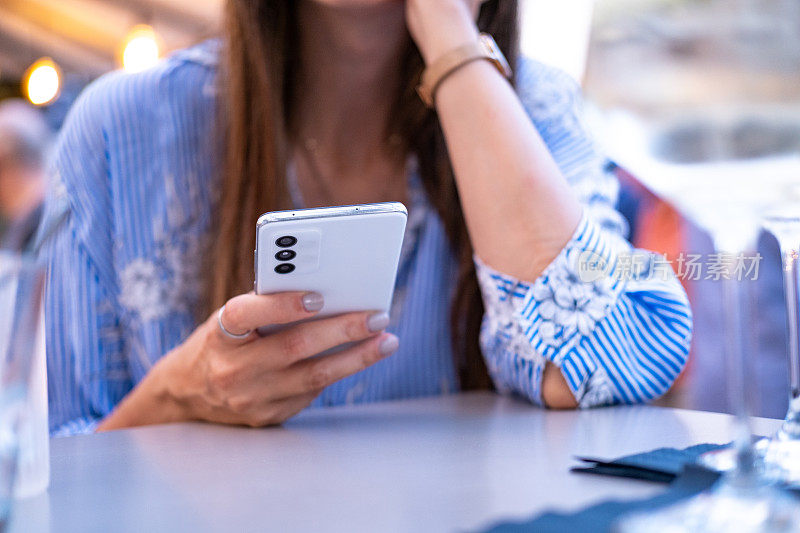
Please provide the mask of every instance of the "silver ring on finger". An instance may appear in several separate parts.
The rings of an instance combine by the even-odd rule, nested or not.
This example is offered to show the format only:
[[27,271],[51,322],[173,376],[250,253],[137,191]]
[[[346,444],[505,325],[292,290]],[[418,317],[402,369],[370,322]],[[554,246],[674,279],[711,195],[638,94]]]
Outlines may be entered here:
[[230,338],[237,340],[242,340],[248,338],[252,334],[253,330],[249,330],[244,333],[240,334],[234,334],[227,330],[223,324],[222,320],[222,316],[225,309],[225,304],[219,310],[217,314],[218,324],[220,329],[223,334]]

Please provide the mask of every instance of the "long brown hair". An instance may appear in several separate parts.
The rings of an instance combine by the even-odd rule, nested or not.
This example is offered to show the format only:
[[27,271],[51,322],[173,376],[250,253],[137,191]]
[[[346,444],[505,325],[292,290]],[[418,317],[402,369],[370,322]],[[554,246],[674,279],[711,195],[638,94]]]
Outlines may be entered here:
[[[292,71],[297,59],[297,23],[296,6],[294,0],[227,0],[225,16],[225,51],[220,78],[224,96],[219,113],[225,129],[225,153],[220,204],[217,212],[218,232],[213,241],[214,265],[208,287],[211,310],[220,307],[232,296],[248,291],[252,286],[252,245],[255,241],[255,220],[264,212],[290,208],[286,179],[289,113],[292,108],[293,83]],[[395,131],[400,134],[409,153],[417,156],[420,175],[430,202],[443,222],[453,252],[459,263],[459,274],[451,312],[451,325],[454,358],[463,390],[487,388],[491,385],[479,347],[478,336],[484,309],[473,264],[473,251],[467,231],[443,135],[435,113],[425,108],[414,91],[424,66],[421,54],[409,38],[409,44],[400,65],[404,81],[394,100]],[[513,66],[517,56],[517,0],[490,0],[482,6],[478,22],[479,30],[491,33]]]

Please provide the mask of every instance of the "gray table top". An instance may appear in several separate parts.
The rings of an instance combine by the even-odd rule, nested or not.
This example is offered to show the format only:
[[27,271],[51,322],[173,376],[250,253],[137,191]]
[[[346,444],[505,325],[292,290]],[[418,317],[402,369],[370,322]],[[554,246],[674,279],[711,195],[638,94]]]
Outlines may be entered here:
[[[577,454],[611,458],[664,446],[682,447],[703,442],[727,442],[731,417],[718,414],[643,406],[563,412],[545,411],[516,400],[483,393],[307,411],[282,427],[256,430],[194,423],[159,426],[51,440],[51,485],[47,495],[17,502],[11,532],[205,531],[446,531],[479,529],[501,520],[526,518],[546,509],[576,509],[604,499],[647,497],[664,488],[647,482],[571,474],[568,470]],[[755,433],[768,434],[778,428],[778,420],[755,419]]]

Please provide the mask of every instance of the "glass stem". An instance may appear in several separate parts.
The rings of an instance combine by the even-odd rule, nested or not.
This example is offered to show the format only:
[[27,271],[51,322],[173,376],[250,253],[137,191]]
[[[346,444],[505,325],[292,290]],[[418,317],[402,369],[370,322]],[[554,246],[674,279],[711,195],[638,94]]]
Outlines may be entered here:
[[746,300],[741,281],[733,277],[722,280],[723,311],[726,360],[728,367],[726,372],[727,378],[727,389],[729,405],[736,418],[734,441],[737,460],[736,468],[731,475],[740,480],[752,479],[757,464],[751,438],[750,399],[747,366],[747,360],[744,354],[746,325],[743,319]]
[[758,225],[743,223],[729,225],[712,234],[715,250],[726,258],[729,275],[721,278],[722,304],[722,313],[728,401],[735,418],[734,423],[733,447],[736,453],[736,467],[726,475],[729,483],[745,487],[749,487],[759,483],[759,470],[760,462],[753,446],[751,420],[753,396],[753,375],[749,367],[749,359],[746,353],[746,340],[752,329],[745,317],[746,310],[750,309],[750,302],[745,289],[749,285],[750,278],[733,274],[737,271],[737,266],[747,253],[755,253]]
[[798,276],[798,247],[800,243],[800,211],[795,207],[788,211],[778,211],[764,218],[764,226],[776,239],[779,245],[782,261],[783,278],[788,331],[788,345],[790,388],[790,399],[789,408],[784,422],[776,437],[780,440],[789,440],[800,441],[800,291]]
[[789,440],[800,440],[800,324],[798,314],[800,310],[800,295],[798,291],[798,253],[797,246],[800,242],[800,235],[777,235],[783,262],[783,277],[788,330],[788,345],[790,380],[790,403],[785,421],[779,433],[779,438]]
[[781,243],[783,262],[783,270],[788,329],[788,352],[790,356],[790,376],[791,398],[797,398],[800,394],[800,325],[798,321],[798,313],[800,306],[800,300],[798,296],[798,251],[793,247],[786,247]]

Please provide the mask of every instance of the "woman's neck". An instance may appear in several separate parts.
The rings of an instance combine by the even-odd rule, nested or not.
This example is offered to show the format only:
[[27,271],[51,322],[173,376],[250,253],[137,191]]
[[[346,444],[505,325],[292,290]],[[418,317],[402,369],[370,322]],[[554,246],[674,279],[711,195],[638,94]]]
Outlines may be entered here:
[[[408,37],[404,19],[404,4],[400,2],[384,2],[372,6],[336,7],[312,0],[300,0],[298,5],[300,58],[292,123],[293,132],[302,141],[313,139],[320,150],[343,166],[362,167],[387,140],[392,108],[400,81],[400,62]],[[346,155],[347,161],[340,159]]]

